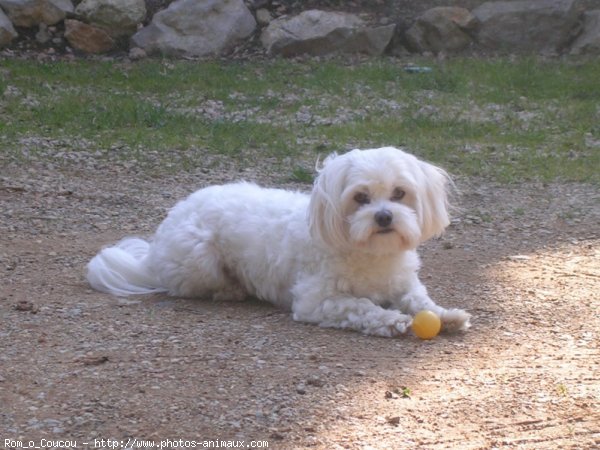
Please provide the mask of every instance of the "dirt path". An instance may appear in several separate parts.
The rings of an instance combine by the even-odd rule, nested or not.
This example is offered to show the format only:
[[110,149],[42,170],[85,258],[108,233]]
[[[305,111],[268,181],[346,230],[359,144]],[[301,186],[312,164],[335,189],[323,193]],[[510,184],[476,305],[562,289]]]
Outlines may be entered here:
[[79,448],[95,439],[140,440],[223,440],[268,441],[270,449],[367,449],[588,449],[600,447],[600,192],[596,186],[569,184],[501,186],[477,180],[457,180],[462,193],[455,221],[443,238],[424,245],[422,277],[432,296],[443,305],[464,307],[474,315],[471,331],[424,342],[410,336],[389,340],[294,323],[287,314],[260,302],[220,304],[152,296],[121,300],[89,290],[84,280],[84,266],[100,247],[127,235],[150,233],[176,199],[207,183],[238,178],[236,171],[147,178],[132,168],[85,165],[64,168],[34,166],[2,168],[0,183],[0,448],[31,440],[76,440]]

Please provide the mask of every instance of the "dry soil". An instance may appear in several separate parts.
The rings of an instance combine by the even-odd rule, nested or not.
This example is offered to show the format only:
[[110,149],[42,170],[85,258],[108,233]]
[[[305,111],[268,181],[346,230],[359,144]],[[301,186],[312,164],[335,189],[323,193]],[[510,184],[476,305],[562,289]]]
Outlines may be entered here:
[[158,445],[163,441],[241,440],[275,449],[591,449],[600,447],[600,193],[597,186],[571,183],[501,185],[477,179],[459,179],[453,223],[442,238],[424,244],[422,278],[438,303],[467,309],[474,315],[470,331],[423,342],[410,334],[390,340],[292,322],[290,315],[260,301],[228,303],[150,296],[121,299],[90,290],[84,279],[86,262],[101,248],[127,235],[149,235],[177,199],[206,184],[246,178],[284,187],[306,189],[310,186],[286,185],[267,167],[244,170],[206,157],[205,167],[193,173],[146,172],[131,164],[105,164],[90,158],[57,165],[42,161],[4,165],[0,177],[0,448],[51,440],[73,440],[80,447],[100,447],[100,439],[117,439],[121,447],[137,448],[143,439]]

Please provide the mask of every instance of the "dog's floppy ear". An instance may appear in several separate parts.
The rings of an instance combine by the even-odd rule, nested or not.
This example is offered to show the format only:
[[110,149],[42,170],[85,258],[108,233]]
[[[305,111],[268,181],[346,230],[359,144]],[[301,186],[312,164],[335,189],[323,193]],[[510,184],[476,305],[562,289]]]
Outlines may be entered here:
[[349,162],[349,158],[339,157],[336,153],[332,153],[324,161],[322,167],[318,171],[318,175],[314,183],[308,210],[309,229],[312,237],[334,248],[339,249],[345,247],[348,242],[347,229],[341,203],[342,193],[345,187]]
[[419,161],[419,165],[421,170],[421,177],[417,184],[417,214],[419,218],[422,234],[421,241],[423,242],[435,236],[439,236],[450,223],[448,211],[448,201],[447,188],[450,180],[448,174],[443,170],[433,165],[423,161]]

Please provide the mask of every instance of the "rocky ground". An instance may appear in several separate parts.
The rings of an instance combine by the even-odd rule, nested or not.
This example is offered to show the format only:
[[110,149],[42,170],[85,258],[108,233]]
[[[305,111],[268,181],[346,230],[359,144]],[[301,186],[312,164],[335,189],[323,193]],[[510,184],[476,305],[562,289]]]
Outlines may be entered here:
[[[415,22],[416,18],[429,9],[441,6],[457,6],[471,11],[484,2],[483,0],[425,0],[417,2],[408,0],[308,0],[304,1],[292,0],[246,0],[246,4],[255,15],[257,10],[267,10],[272,17],[291,16],[310,9],[318,9],[326,11],[341,11],[355,13],[375,24],[386,24],[393,23],[397,25],[397,32],[392,45],[388,46],[388,52],[394,54],[405,54],[406,50],[403,34]],[[106,39],[87,31],[78,38],[79,46],[70,44],[65,37],[65,25],[62,21],[54,25],[27,28],[17,27],[18,37],[6,47],[0,50],[0,57],[20,57],[44,60],[84,58],[121,59],[127,58],[138,59],[144,57],[145,53],[138,51],[129,52],[130,44],[128,38],[118,38],[115,42],[107,43]],[[260,32],[255,32],[254,35],[240,43],[223,55],[227,58],[247,58],[266,57],[266,52],[259,38]],[[142,24],[147,25],[151,22],[154,14],[168,7],[172,0],[146,0],[146,17]],[[464,53],[479,55],[495,54],[489,49],[474,43],[463,50]],[[576,9],[580,12],[597,8],[597,0],[579,0]],[[73,24],[70,33],[77,34],[82,30]],[[72,2],[76,6],[81,2],[76,0]],[[413,51],[421,51],[417,46]],[[517,53],[523,50],[514,49]],[[98,51],[101,55],[93,55]]]
[[[418,2],[406,0],[355,0],[351,1],[339,0],[249,0],[245,3],[254,11],[266,8],[275,18],[284,15],[294,15],[309,9],[319,9],[327,11],[344,11],[369,16],[375,21],[385,18],[397,23],[402,30],[412,24],[416,17],[428,9],[438,6],[460,6],[470,10],[481,4],[483,0],[425,0]],[[60,23],[48,28],[44,26],[44,33],[40,34],[38,27],[17,29],[20,37],[0,52],[0,56],[32,58],[43,60],[48,60],[81,57],[109,59],[115,58],[120,59],[127,57],[129,45],[126,39],[120,45],[108,54],[97,56],[87,54],[71,49],[64,37],[64,25]],[[231,58],[243,58],[264,56],[264,50],[257,36],[236,47],[226,57]],[[173,0],[146,0],[146,19],[143,24],[148,26],[154,14],[168,7]],[[81,2],[74,0],[74,6]]]
[[[423,264],[422,277],[432,296],[443,305],[462,307],[473,313],[473,327],[466,333],[422,341],[410,335],[391,340],[295,323],[288,314],[261,302],[226,303],[170,298],[160,295],[121,299],[92,291],[84,281],[85,265],[98,249],[126,235],[149,235],[176,199],[203,185],[243,178],[273,184],[277,170],[267,163],[242,170],[230,162],[207,157],[204,166],[193,173],[174,173],[159,169],[150,174],[125,163],[106,164],[90,156],[62,164],[43,161],[0,166],[0,297],[0,447],[17,446],[4,440],[71,439],[81,444],[95,439],[144,439],[158,443],[165,439],[201,440],[220,439],[268,441],[270,449],[366,449],[591,449],[600,447],[600,316],[600,193],[597,186],[571,183],[499,185],[480,179],[459,179],[454,221],[443,238],[428,243],[422,248]],[[308,190],[308,185],[278,185]]]

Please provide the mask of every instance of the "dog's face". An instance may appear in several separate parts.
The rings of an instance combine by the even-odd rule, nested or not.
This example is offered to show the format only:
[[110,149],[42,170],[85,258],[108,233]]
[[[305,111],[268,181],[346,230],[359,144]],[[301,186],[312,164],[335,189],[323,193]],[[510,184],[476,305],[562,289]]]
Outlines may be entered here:
[[387,147],[373,150],[354,150],[341,156],[333,155],[326,159],[317,179],[312,193],[309,211],[309,222],[312,236],[338,251],[359,250],[374,254],[388,254],[416,248],[421,242],[441,233],[449,223],[446,188],[448,178],[444,171],[396,148]]

